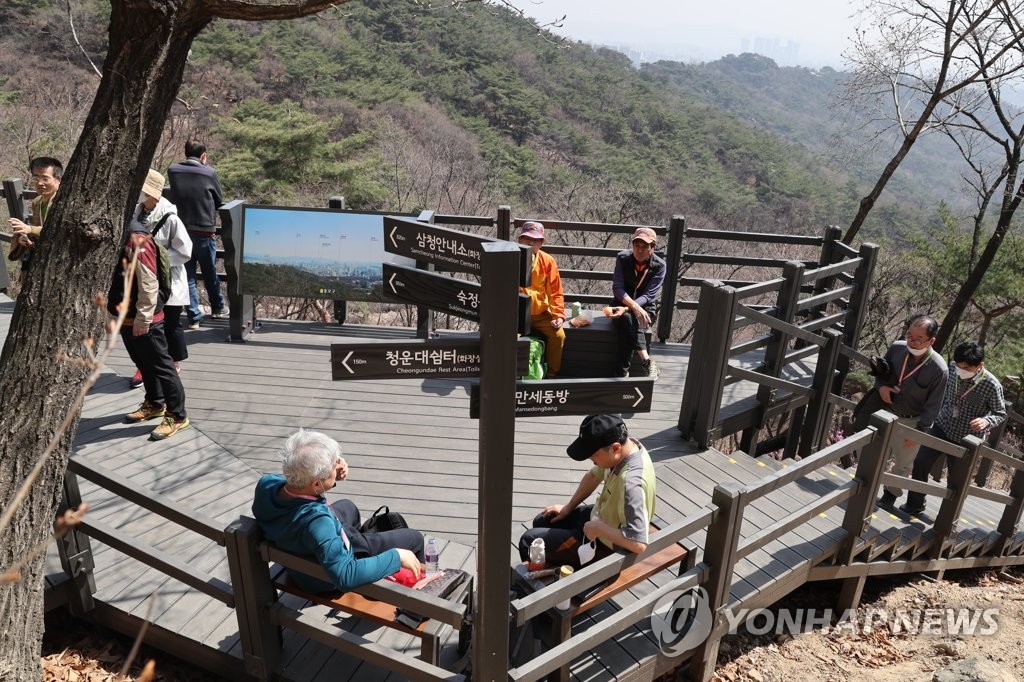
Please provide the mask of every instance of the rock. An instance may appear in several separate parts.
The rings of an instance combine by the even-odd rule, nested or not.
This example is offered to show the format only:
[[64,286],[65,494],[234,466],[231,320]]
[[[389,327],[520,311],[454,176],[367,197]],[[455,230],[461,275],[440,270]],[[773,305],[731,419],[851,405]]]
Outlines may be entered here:
[[932,678],[932,682],[1019,682],[1017,678],[1009,671],[984,658],[973,656],[955,663],[934,673]]

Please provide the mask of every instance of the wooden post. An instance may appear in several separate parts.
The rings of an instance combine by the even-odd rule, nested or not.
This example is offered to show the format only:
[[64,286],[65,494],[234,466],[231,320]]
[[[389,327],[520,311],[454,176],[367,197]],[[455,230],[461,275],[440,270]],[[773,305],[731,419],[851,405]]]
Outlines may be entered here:
[[508,361],[516,355],[518,291],[521,251],[519,246],[508,241],[496,241],[483,244],[480,308],[481,365],[480,388],[477,585],[478,606],[473,633],[473,677],[477,680],[506,680],[508,671],[509,555],[512,525],[512,484],[514,469],[516,363]]
[[997,528],[1000,537],[994,550],[995,555],[1002,555],[1005,547],[1016,534],[1024,508],[1024,470],[1016,470],[1012,478],[1008,492],[1013,498],[1013,502],[1005,507]]
[[[67,590],[69,611],[74,615],[80,616],[92,610],[95,606],[93,595],[96,590],[94,578],[94,561],[89,537],[74,525],[57,542],[58,553],[62,567],[69,578],[71,587]],[[66,471],[63,483],[63,497],[59,513],[63,513],[66,509],[78,509],[82,502],[77,476],[70,471]]]
[[512,225],[511,214],[511,206],[503,205],[498,206],[497,221],[497,239],[508,241],[511,240]]
[[[870,291],[879,250],[878,245],[871,243],[863,243],[859,250],[860,264],[854,272],[853,279],[854,290],[850,297],[843,326],[843,342],[848,348],[857,349],[867,314]],[[837,362],[837,372],[832,390],[836,395],[842,395],[842,389],[850,367],[850,358],[843,354]]]
[[687,437],[706,448],[714,440],[732,342],[732,329],[735,316],[736,296],[735,289],[716,280],[708,280],[702,283],[695,326],[694,341],[691,347],[691,359],[684,388],[678,428]]
[[239,288],[239,275],[241,267],[241,235],[242,213],[244,205],[243,200],[234,200],[222,206],[218,210],[221,222],[221,235],[224,246],[224,263],[227,282],[227,291],[229,311],[229,334],[228,341],[244,341],[255,329],[257,325],[253,295],[242,294]]
[[689,662],[688,675],[690,679],[702,682],[713,675],[716,665],[721,637],[725,634],[723,628],[727,625],[722,612],[728,605],[734,567],[734,556],[739,540],[742,517],[745,505],[740,484],[731,481],[716,486],[713,491],[712,502],[718,508],[718,512],[708,529],[703,561],[710,567],[707,579],[701,586],[706,590],[709,605],[714,616],[712,631],[706,640],[694,650]]
[[[417,318],[417,329],[416,336],[420,339],[430,339],[434,333],[434,313],[432,309],[426,306],[417,306],[416,310]],[[434,271],[434,265],[420,261],[416,261],[416,269],[432,272]],[[433,212],[422,212],[420,216],[416,220],[424,222],[433,223]],[[424,214],[430,214],[425,217]]]
[[823,329],[822,334],[826,340],[826,344],[819,352],[812,384],[813,394],[802,429],[799,450],[800,456],[805,457],[818,450],[829,426],[829,402],[827,398],[831,389],[842,344],[842,336],[838,331],[831,329]]
[[661,310],[657,328],[657,336],[660,342],[664,343],[670,336],[674,313],[676,308],[676,298],[682,255],[682,246],[685,235],[685,218],[680,215],[674,215],[670,222],[668,232],[668,243],[666,249],[666,275],[662,289],[660,303]]
[[[784,282],[778,294],[776,302],[776,318],[787,323],[792,324],[800,298],[802,279],[805,267],[803,263],[798,261],[789,261],[783,267]],[[743,432],[740,448],[752,456],[757,457],[757,434],[766,422],[766,415],[775,397],[777,389],[760,384],[757,391],[759,415],[757,424]],[[772,329],[770,333],[771,338],[765,350],[764,359],[765,374],[775,377],[780,377],[789,343],[789,336],[783,331]],[[801,428],[794,415],[794,419],[790,426],[790,430]]]
[[271,623],[267,613],[267,608],[277,600],[277,593],[271,582],[267,562],[261,558],[258,547],[261,536],[256,520],[243,516],[230,524],[225,531],[226,547],[244,666],[247,673],[259,680],[269,680],[273,678],[280,662],[282,641],[280,628]]
[[[847,534],[837,554],[836,565],[849,565],[853,560],[858,541],[870,525],[870,519],[875,507],[878,488],[885,465],[893,430],[898,418],[887,411],[871,415],[869,425],[876,430],[874,436],[860,454],[856,477],[860,484],[857,492],[849,501],[842,525]],[[843,582],[837,606],[840,611],[858,607],[867,576],[847,578]]]
[[7,206],[9,217],[18,219],[27,222],[28,218],[27,205],[24,198],[24,187],[21,179],[16,177],[7,178],[2,181],[3,192]]
[[[347,301],[343,299],[334,299],[333,304],[333,314],[336,324],[340,325],[344,324],[347,318]],[[328,208],[332,209],[341,210],[345,210],[345,200],[344,196],[338,195],[328,197]]]
[[971,476],[980,454],[984,442],[974,436],[965,436],[961,443],[967,450],[960,458],[951,458],[950,462],[947,486],[955,494],[942,501],[934,525],[936,535],[935,542],[928,552],[930,559],[941,559],[948,538],[956,532],[957,522],[961,514],[971,481]]
[[[982,458],[979,464],[973,483],[979,487],[985,487],[992,463],[992,460],[988,458]],[[1011,419],[1007,418],[990,431],[987,442],[993,449],[997,448]],[[1003,402],[1008,415],[1012,409],[1012,404],[1009,400]]]

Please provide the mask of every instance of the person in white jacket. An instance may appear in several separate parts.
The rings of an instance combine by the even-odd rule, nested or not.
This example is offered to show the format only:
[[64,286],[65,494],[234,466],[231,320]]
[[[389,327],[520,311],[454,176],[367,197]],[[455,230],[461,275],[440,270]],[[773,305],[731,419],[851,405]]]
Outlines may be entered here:
[[[192,243],[184,224],[178,216],[176,206],[162,196],[164,177],[159,172],[150,169],[132,217],[132,225],[142,224],[156,241],[166,249],[171,267],[171,294],[164,306],[164,327],[168,348],[176,370],[180,370],[180,362],[188,358],[188,353],[184,330],[180,324],[181,313],[189,304],[189,292],[185,266],[191,257]],[[130,381],[132,387],[141,386],[143,381],[140,367]]]

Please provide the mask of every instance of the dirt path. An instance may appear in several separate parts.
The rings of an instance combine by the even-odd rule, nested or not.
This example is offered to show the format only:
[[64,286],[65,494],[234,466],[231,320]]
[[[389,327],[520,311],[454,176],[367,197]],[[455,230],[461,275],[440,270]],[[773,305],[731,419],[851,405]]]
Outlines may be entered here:
[[[944,581],[936,582],[917,575],[869,581],[857,618],[862,622],[869,619],[877,625],[870,632],[858,626],[842,626],[795,635],[731,635],[723,641],[715,682],[753,681],[757,682],[794,681],[921,682],[933,680],[933,672],[970,657],[985,658],[1010,676],[983,678],[987,681],[1019,679],[1024,670],[1024,572],[1016,568],[1003,576],[992,570],[959,571],[947,574]],[[787,608],[822,609],[835,603],[837,587],[809,585],[785,600]],[[976,634],[955,636],[948,633],[945,609],[967,609],[966,615],[977,619]],[[921,629],[932,630],[932,634],[907,632],[907,623],[914,624],[917,615],[935,619]],[[903,621],[892,617],[902,612]],[[977,634],[994,629],[993,634]]]

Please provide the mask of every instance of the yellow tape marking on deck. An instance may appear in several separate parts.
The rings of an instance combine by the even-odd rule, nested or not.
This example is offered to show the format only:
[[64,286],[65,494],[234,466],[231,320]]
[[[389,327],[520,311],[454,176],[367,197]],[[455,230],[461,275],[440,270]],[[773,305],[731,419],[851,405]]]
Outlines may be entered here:
[[758,466],[765,467],[766,465],[764,462],[760,461],[757,462]]
[[877,519],[877,514],[873,513],[871,515],[872,520],[873,519]]
[[835,471],[831,470],[828,470],[829,475],[835,476],[837,475]]
[[732,458],[728,458],[728,460],[729,462],[734,464],[737,463],[737,460]]
[[824,518],[828,518],[827,513],[822,512],[822,513],[819,514],[819,517]]

